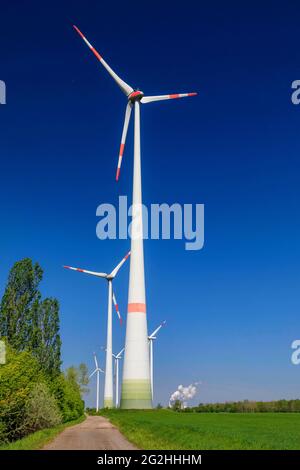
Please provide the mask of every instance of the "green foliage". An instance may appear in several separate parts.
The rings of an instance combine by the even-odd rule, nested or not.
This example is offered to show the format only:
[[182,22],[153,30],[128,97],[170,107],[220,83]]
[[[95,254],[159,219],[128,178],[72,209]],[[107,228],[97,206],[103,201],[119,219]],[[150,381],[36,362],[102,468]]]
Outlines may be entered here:
[[65,375],[61,373],[54,377],[48,376],[38,362],[28,351],[17,352],[7,345],[7,363],[0,366],[0,442],[7,442],[24,437],[30,430],[50,426],[52,421],[56,426],[58,416],[64,423],[78,418],[84,414],[84,403],[81,398],[79,386],[70,373]]
[[300,449],[300,421],[298,413],[176,413],[171,410],[102,410],[101,414],[114,423],[127,438],[141,449],[160,450],[196,450],[229,449],[233,450],[244,449],[256,449],[285,450]]
[[73,368],[64,375],[60,372],[61,358],[61,342],[59,334],[59,302],[53,298],[47,298],[42,301],[39,286],[44,273],[38,263],[33,264],[31,259],[26,258],[15,263],[9,274],[7,285],[0,306],[0,339],[4,337],[7,344],[7,363],[0,366],[0,442],[15,440],[34,430],[55,425],[62,419],[66,422],[78,418],[83,414],[84,406],[80,393],[87,390],[83,388],[87,383],[87,367],[83,364],[77,368]]
[[21,437],[25,433],[23,425],[26,403],[34,386],[37,382],[41,382],[45,381],[45,375],[38,362],[28,351],[19,352],[15,352],[12,348],[7,345],[7,360],[6,364],[0,366],[0,437],[2,434],[2,440],[12,440]]
[[172,406],[173,411],[178,411],[182,410],[182,402],[179,400],[175,400]]
[[33,326],[31,335],[28,342],[28,347],[33,353],[47,373],[51,375],[56,375],[60,373],[61,357],[61,340],[59,334],[59,304],[57,299],[47,298],[34,306],[32,313],[32,320]]
[[59,408],[63,418],[63,422],[65,422],[76,419],[82,415],[84,411],[84,403],[82,399],[81,400],[80,388],[74,377],[73,372],[74,367],[68,368],[65,374],[61,374],[52,381],[51,386],[51,390],[55,397],[58,403]]
[[37,450],[42,448],[46,444],[53,439],[66,428],[70,426],[73,426],[82,422],[87,418],[83,415],[76,420],[72,421],[50,428],[49,428],[32,433],[25,437],[14,442],[6,444],[0,446],[0,451],[5,450]]
[[89,382],[88,372],[88,368],[85,363],[81,363],[78,367],[72,366],[66,369],[65,373],[66,379],[72,383],[79,388],[81,395],[82,395],[89,392],[89,390],[86,386]]
[[89,379],[88,368],[86,364],[82,363],[78,366],[78,376],[77,381],[80,387],[80,389],[81,395],[85,394],[89,392],[89,388],[87,388],[88,382],[89,384]]
[[46,384],[44,383],[37,383],[33,388],[26,403],[23,426],[27,433],[32,432],[51,427],[56,426],[61,423],[62,420],[56,399],[51,394]]
[[32,318],[31,313],[36,307],[40,299],[40,294],[38,287],[43,275],[43,271],[37,263],[33,264],[31,259],[27,258],[15,263],[9,274],[8,281],[0,306],[0,337],[6,337],[10,345],[19,351],[24,350],[27,346],[32,333]]
[[196,407],[183,409],[183,412],[211,413],[238,413],[242,412],[244,413],[267,412],[300,412],[300,399],[296,399],[292,400],[283,400],[266,402],[258,401],[251,401],[247,400],[236,402],[215,403],[207,404],[200,404]]
[[96,411],[96,408],[91,408],[87,407],[86,409],[86,413],[91,416],[98,416],[102,414],[101,409],[100,411]]
[[59,304],[57,300],[49,297],[42,301],[39,286],[43,276],[43,271],[38,263],[33,264],[32,259],[26,258],[15,263],[9,274],[7,285],[0,306],[0,336],[6,337],[9,344],[17,351],[30,350],[38,360],[47,374],[54,375],[59,374],[61,362],[60,356],[61,342],[59,334]]

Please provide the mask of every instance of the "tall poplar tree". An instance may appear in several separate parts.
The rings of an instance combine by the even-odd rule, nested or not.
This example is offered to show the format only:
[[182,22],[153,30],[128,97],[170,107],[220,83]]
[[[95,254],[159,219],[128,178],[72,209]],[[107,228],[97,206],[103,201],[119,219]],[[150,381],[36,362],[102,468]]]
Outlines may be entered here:
[[33,355],[38,359],[41,365],[47,373],[53,376],[60,373],[61,357],[61,341],[59,333],[59,303],[57,299],[53,298],[46,298],[37,305],[34,306],[32,314],[32,333],[29,339],[28,349],[32,351]]
[[60,373],[61,357],[61,340],[59,334],[59,304],[56,298],[47,298],[41,301],[41,294],[39,290],[39,285],[43,276],[43,271],[38,263],[33,264],[31,259],[26,258],[15,263],[9,274],[7,285],[0,306],[0,336],[5,337],[9,344],[17,351],[29,350],[38,360],[43,369],[50,375],[55,375]]
[[38,263],[33,264],[31,259],[27,258],[15,263],[9,274],[7,285],[0,306],[0,335],[6,337],[8,341],[18,352],[28,348],[28,346],[32,332],[32,312],[39,304],[41,295],[39,291],[38,287],[43,275],[43,271]]

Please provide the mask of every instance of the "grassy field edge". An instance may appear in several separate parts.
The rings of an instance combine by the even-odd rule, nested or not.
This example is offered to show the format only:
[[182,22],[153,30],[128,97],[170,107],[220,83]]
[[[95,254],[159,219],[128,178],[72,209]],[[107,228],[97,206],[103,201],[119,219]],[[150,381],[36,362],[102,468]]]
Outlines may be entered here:
[[101,414],[117,427],[126,438],[140,449],[149,450],[300,450],[300,413],[177,413],[170,410],[102,410]]
[[[157,433],[150,430],[147,426],[146,422],[142,422],[140,426],[136,429],[136,423],[131,423],[124,419],[124,416],[139,413],[139,411],[117,410],[112,410],[103,409],[99,413],[117,427],[130,443],[134,444],[137,448],[147,450],[166,450],[169,448],[166,443]],[[155,410],[143,410],[142,413],[149,414],[155,413]],[[168,410],[165,410],[168,414]]]
[[81,417],[75,420],[64,423],[57,426],[53,428],[44,429],[33,433],[21,439],[11,443],[0,446],[0,451],[5,450],[39,450],[45,445],[51,441],[66,428],[74,425],[79,424],[85,420],[87,416],[83,415]]

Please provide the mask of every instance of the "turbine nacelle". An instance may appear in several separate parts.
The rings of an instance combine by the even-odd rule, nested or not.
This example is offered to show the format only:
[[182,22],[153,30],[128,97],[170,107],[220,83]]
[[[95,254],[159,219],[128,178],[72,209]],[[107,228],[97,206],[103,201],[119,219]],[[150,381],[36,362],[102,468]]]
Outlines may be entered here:
[[139,101],[144,97],[144,93],[142,91],[138,90],[134,90],[133,92],[129,94],[128,99],[131,103],[134,103],[135,101]]

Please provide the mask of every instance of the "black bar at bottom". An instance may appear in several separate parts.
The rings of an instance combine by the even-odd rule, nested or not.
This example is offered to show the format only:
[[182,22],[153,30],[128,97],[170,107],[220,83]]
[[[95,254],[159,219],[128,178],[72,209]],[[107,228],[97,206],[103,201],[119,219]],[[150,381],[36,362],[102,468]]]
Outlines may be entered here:
[[142,465],[189,465],[196,466],[247,464],[245,465],[258,464],[273,464],[283,465],[299,463],[300,451],[221,451],[175,451],[148,451],[99,451],[4,451],[0,452],[0,464],[10,464],[22,465],[22,467],[30,465],[31,468],[51,465],[56,464],[60,465],[64,463],[78,465],[83,464],[85,469],[87,465],[100,467],[103,466],[117,465],[121,468],[136,468]]

